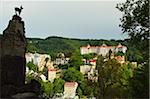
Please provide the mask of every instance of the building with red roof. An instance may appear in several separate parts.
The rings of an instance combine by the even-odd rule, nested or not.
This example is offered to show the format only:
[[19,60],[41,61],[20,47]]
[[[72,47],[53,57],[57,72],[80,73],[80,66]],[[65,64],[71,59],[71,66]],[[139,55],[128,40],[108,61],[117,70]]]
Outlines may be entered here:
[[64,94],[63,98],[66,99],[74,99],[76,95],[76,90],[78,86],[78,83],[76,82],[66,82],[64,85]]
[[89,44],[86,46],[81,46],[80,49],[80,53],[83,54],[95,53],[100,55],[105,56],[108,54],[110,50],[113,52],[123,51],[121,52],[126,53],[127,47],[120,44],[120,43],[116,46],[108,46],[105,44],[104,44],[100,46],[90,46]]
[[53,82],[56,77],[56,69],[52,68],[48,68],[48,80],[52,82]]

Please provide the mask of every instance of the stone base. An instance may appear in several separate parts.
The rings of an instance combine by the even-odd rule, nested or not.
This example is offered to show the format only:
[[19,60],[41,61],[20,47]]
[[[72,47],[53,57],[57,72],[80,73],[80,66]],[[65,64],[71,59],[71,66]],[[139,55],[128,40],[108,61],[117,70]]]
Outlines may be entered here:
[[2,57],[1,58],[1,94],[2,96],[6,94],[7,94],[8,91],[10,93],[8,94],[14,93],[16,90],[17,89],[25,85],[25,58],[17,56],[4,56]]

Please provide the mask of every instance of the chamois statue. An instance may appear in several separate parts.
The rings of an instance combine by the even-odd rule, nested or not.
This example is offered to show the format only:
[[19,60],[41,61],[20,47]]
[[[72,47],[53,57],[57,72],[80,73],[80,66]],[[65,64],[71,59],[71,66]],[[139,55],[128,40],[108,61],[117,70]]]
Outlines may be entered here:
[[23,8],[21,5],[20,8],[16,7],[15,8],[15,9],[16,16],[18,11],[19,16]]

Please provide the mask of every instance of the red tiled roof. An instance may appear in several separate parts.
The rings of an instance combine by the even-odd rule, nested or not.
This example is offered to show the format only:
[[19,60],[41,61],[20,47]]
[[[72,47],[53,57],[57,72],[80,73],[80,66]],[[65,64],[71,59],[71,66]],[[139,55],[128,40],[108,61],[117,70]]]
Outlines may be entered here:
[[99,48],[112,48],[114,46],[99,46]]
[[96,62],[96,60],[87,60],[90,62]]
[[94,48],[99,46],[81,46],[81,48],[88,48],[89,47],[90,48]]
[[99,46],[90,46],[90,48],[97,48]]
[[48,71],[56,71],[56,69],[50,68],[49,67]]
[[81,48],[99,48],[97,47],[102,48],[114,48],[112,47],[118,48],[122,48],[127,46],[120,45],[114,46],[106,46],[108,45],[104,46],[103,45],[101,46],[81,46]]
[[116,46],[116,48],[124,48],[126,46]]
[[65,85],[65,87],[75,87],[73,86],[78,85],[78,83],[76,82],[66,82]]

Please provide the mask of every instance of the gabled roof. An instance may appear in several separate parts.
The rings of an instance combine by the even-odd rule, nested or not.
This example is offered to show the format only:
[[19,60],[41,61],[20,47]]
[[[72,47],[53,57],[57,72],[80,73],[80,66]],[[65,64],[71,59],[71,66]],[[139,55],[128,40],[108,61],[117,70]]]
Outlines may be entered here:
[[90,62],[96,62],[96,60],[87,60]]

